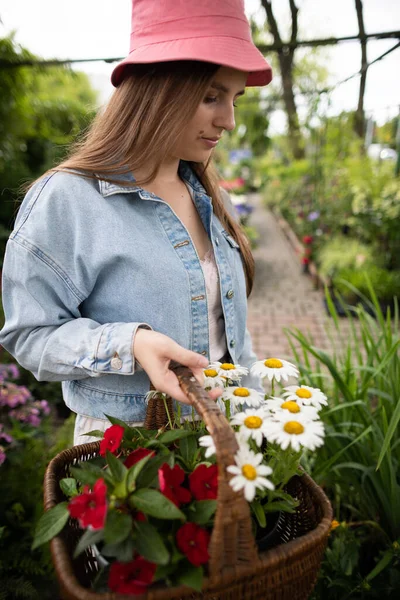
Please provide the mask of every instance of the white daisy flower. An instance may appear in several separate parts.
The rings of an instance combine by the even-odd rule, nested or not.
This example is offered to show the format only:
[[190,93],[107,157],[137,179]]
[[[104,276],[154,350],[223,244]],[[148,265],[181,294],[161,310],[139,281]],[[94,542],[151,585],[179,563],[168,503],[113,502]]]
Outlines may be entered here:
[[[205,435],[200,437],[198,441],[200,446],[206,448],[205,454],[205,458],[208,458],[216,454],[216,450],[215,446],[214,441],[211,435]],[[246,440],[240,434],[240,432],[235,432],[235,436],[239,445],[240,446],[246,443]]]
[[225,401],[229,400],[234,407],[240,404],[246,404],[250,406],[257,407],[263,402],[263,395],[253,389],[249,388],[242,387],[228,386],[224,391],[221,397],[221,399]]
[[208,369],[213,369],[217,370],[219,376],[224,377],[229,380],[236,381],[240,380],[242,376],[248,374],[248,369],[239,365],[234,364],[230,363],[223,363],[216,361],[209,365]]
[[308,417],[310,420],[314,420],[318,419],[318,411],[315,407],[311,406],[306,406],[301,403],[294,400],[290,400],[286,398],[273,397],[264,401],[264,406],[273,414],[283,411],[287,411],[293,414],[297,414],[301,413]]
[[282,396],[288,400],[293,400],[304,405],[309,405],[314,406],[317,410],[321,409],[323,405],[328,405],[327,397],[320,389],[302,385],[300,386],[289,386],[285,387]]
[[281,379],[287,381],[289,377],[299,377],[299,370],[291,363],[282,359],[273,358],[269,358],[262,361],[258,361],[253,364],[250,370],[250,374],[262,377],[262,378],[267,377],[271,382],[274,377],[278,383]]
[[323,445],[323,438],[325,434],[323,425],[321,421],[312,421],[302,413],[294,414],[284,411],[275,413],[275,420],[269,421],[264,430],[264,435],[268,441],[277,443],[284,451],[290,446],[297,452],[303,447],[312,450]]
[[255,496],[257,489],[267,489],[274,490],[274,484],[264,476],[272,474],[272,469],[268,466],[261,464],[264,456],[260,453],[256,454],[250,450],[245,446],[241,446],[235,456],[236,465],[231,465],[227,467],[227,471],[235,476],[228,482],[236,493],[243,488],[245,497],[248,502],[252,502]]
[[224,379],[218,375],[218,370],[209,368],[203,370],[204,376],[204,381],[203,386],[206,391],[217,388],[224,388],[225,384],[225,379]]
[[199,441],[199,445],[204,448],[206,448],[205,454],[205,458],[208,458],[216,454],[216,450],[215,446],[214,441],[211,435],[203,435],[205,436],[200,437],[198,441]]
[[160,400],[169,398],[168,397],[168,395],[159,391],[155,390],[151,390],[145,394],[145,403],[148,404],[148,402],[152,399],[160,399]]
[[237,414],[230,419],[230,425],[240,425],[240,435],[246,440],[250,438],[254,439],[257,445],[261,446],[264,435],[263,432],[270,414],[262,408],[260,409],[248,409],[243,412]]

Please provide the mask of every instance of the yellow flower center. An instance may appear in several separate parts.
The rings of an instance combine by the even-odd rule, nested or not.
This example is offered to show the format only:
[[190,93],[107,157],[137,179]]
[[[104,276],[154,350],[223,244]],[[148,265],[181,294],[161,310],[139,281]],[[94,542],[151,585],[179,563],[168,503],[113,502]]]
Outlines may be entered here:
[[216,370],[214,369],[205,369],[204,371],[204,375],[207,377],[216,377],[218,374]]
[[300,412],[300,408],[298,404],[294,401],[287,401],[283,403],[282,402],[281,408],[285,409],[292,413],[296,413]]
[[289,421],[284,424],[284,431],[290,434],[294,434],[298,435],[304,432],[304,428],[302,424],[296,421]]
[[250,393],[248,389],[247,388],[239,387],[238,387],[233,391],[233,395],[241,397],[246,397],[250,396]]
[[244,424],[247,428],[254,429],[260,428],[263,422],[263,420],[258,416],[249,416],[244,420]]
[[310,391],[306,389],[302,388],[298,388],[295,393],[299,398],[303,398],[308,399],[312,397],[312,395]]
[[257,477],[257,472],[253,465],[247,464],[246,464],[242,466],[242,473],[245,478],[249,480],[255,480]]
[[282,368],[283,366],[282,362],[278,359],[274,358],[270,358],[264,361],[264,365],[269,368]]
[[223,363],[220,368],[224,370],[234,370],[236,366],[230,363]]

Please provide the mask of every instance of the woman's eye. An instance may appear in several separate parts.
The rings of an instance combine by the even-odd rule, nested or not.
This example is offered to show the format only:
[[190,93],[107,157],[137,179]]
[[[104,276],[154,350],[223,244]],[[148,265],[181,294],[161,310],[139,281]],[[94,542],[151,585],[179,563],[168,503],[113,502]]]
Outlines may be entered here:
[[211,103],[216,101],[217,99],[217,97],[213,97],[209,96],[210,97],[206,97],[204,100],[205,103]]

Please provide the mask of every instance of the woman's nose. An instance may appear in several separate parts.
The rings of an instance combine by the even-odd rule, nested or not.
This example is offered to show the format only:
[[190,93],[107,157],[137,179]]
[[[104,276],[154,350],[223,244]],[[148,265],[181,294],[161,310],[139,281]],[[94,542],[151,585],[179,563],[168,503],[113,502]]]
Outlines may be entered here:
[[214,125],[228,131],[232,131],[235,127],[234,107],[232,106],[227,108],[228,107],[221,108],[221,112],[217,115],[214,121]]

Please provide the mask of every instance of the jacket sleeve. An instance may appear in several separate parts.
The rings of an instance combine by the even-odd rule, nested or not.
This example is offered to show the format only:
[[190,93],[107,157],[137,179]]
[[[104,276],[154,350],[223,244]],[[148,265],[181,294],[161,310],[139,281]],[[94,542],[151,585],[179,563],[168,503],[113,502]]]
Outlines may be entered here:
[[[251,367],[258,359],[254,352],[252,348],[252,342],[250,333],[246,327],[245,339],[242,352],[238,359],[238,363],[242,366],[248,368],[250,372]],[[263,394],[265,393],[262,382],[261,377],[252,375],[249,373],[248,375],[243,377],[241,381],[241,384],[246,387],[254,389]]]
[[135,371],[135,362],[132,350],[134,337],[139,326],[151,329],[147,324],[121,322],[101,324],[91,319],[82,317],[79,308],[84,299],[80,295],[79,291],[67,277],[62,277],[59,270],[50,258],[33,250],[28,241],[22,238],[8,240],[3,269],[3,301],[5,317],[5,324],[0,334],[0,342],[21,365],[32,372],[38,380],[55,381],[93,377],[110,374],[132,375]]

